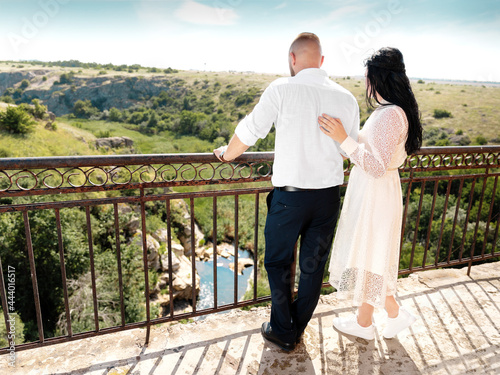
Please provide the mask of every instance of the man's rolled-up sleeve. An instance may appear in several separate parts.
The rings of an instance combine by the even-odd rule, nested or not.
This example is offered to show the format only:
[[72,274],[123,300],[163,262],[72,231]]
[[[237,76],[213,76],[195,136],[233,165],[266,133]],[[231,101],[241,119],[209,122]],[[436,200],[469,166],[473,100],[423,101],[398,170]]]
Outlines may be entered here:
[[242,142],[249,147],[254,145],[259,138],[265,138],[269,132],[273,124],[277,119],[279,109],[276,90],[271,86],[266,88],[254,110],[242,120],[240,122],[235,129],[235,133]]

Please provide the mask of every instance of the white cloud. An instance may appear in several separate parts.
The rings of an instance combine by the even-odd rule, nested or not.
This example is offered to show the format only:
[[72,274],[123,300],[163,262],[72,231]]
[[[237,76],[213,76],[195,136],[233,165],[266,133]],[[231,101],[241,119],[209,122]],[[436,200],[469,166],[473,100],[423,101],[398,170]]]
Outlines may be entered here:
[[280,4],[275,7],[274,9],[277,10],[285,8],[288,5],[286,4],[288,3],[284,2]]
[[187,0],[175,11],[174,15],[179,19],[185,22],[201,25],[233,25],[239,17],[234,9],[216,6],[212,7],[191,0]]
[[325,19],[329,21],[333,21],[342,20],[345,16],[354,14],[357,15],[365,13],[367,9],[371,7],[372,6],[349,5],[351,6],[345,6],[335,10],[329,13],[325,18]]
[[337,28],[340,26],[344,27],[347,18],[352,18],[361,19],[369,10],[373,8],[374,4],[362,4],[360,5],[355,5],[341,6],[320,18],[315,20],[314,22],[316,26],[326,26]]

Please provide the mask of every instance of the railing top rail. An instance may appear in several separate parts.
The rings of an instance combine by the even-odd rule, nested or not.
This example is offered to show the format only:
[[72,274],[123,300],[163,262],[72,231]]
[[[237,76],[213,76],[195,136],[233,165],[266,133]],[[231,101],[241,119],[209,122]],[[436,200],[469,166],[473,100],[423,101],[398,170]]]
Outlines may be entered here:
[[423,147],[415,154],[418,155],[450,154],[473,153],[477,153],[494,152],[492,153],[500,152],[500,145],[486,145],[484,146],[459,146],[437,147]]
[[[103,155],[81,156],[45,157],[13,158],[0,158],[0,170],[25,169],[50,168],[77,167],[85,167],[136,165],[189,163],[207,163],[218,162],[213,153],[192,153],[184,154],[142,154],[120,155]],[[262,162],[274,160],[274,152],[249,152],[242,155],[234,161],[238,162]]]
[[[103,155],[81,156],[45,157],[13,158],[0,158],[0,170],[26,169],[49,168],[78,167],[91,167],[108,166],[112,165],[116,166],[135,165],[189,163],[212,163],[217,161],[212,153],[190,153],[188,154],[143,154],[121,155]],[[500,153],[500,145],[489,145],[487,146],[464,146],[442,147],[424,147],[414,155],[443,155],[462,154],[485,153]],[[255,162],[272,162],[274,159],[274,152],[249,152],[242,155],[234,161],[238,163]]]

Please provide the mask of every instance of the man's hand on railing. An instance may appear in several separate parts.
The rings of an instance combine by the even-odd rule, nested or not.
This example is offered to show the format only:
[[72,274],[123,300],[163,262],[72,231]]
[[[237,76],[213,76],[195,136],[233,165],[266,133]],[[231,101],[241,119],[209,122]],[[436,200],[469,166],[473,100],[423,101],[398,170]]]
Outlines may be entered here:
[[215,156],[222,162],[229,162],[235,159],[245,152],[249,147],[240,140],[236,134],[234,134],[229,143],[229,145],[220,147],[214,151]]
[[221,161],[223,162],[227,162],[226,161],[223,157],[223,156],[226,151],[228,147],[229,146],[225,145],[213,150],[214,155]]

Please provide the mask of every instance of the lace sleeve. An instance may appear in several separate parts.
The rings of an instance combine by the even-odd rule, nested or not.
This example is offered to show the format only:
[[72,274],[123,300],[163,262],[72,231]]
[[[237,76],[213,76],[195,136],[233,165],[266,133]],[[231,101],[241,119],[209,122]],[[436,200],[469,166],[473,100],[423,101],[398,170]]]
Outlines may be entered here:
[[349,137],[341,144],[341,148],[348,154],[352,162],[353,162],[367,173],[375,178],[380,178],[385,174],[398,144],[403,134],[406,134],[406,117],[403,111],[399,107],[393,106],[378,109],[380,112],[371,128],[367,138],[369,143],[369,149],[364,143],[359,143]]

